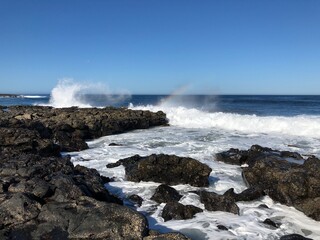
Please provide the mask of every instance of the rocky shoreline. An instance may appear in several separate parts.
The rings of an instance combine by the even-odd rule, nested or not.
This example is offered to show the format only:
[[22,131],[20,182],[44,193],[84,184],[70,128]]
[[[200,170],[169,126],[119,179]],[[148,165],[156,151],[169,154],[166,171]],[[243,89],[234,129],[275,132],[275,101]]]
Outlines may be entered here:
[[[143,129],[156,126],[166,126],[168,123],[164,112],[135,111],[124,108],[85,109],[73,108],[65,108],[57,109],[49,107],[23,106],[0,107],[0,239],[177,239],[190,239],[179,233],[169,233],[163,234],[149,229],[147,218],[135,210],[122,205],[124,200],[128,200],[139,206],[145,200],[136,194],[125,199],[120,199],[109,192],[103,185],[113,180],[99,174],[97,170],[73,165],[69,156],[61,156],[59,152],[80,151],[88,148],[86,140],[108,135],[121,133],[136,129]],[[289,206],[293,206],[315,220],[320,222],[320,160],[313,156],[306,158],[295,152],[279,151],[255,145],[248,150],[231,149],[216,155],[214,159],[230,164],[241,165],[243,172],[243,177],[249,188],[238,194],[231,188],[222,195],[207,191],[211,168],[195,159],[162,154],[143,157],[136,155],[106,166],[111,168],[123,165],[126,173],[126,178],[133,182],[152,181],[160,183],[151,199],[159,204],[166,203],[161,215],[164,221],[190,219],[204,210],[194,205],[184,205],[179,202],[182,196],[173,186],[179,184],[188,184],[200,189],[192,193],[197,195],[207,211],[222,211],[239,214],[238,202],[255,200],[267,195],[276,201]],[[276,229],[281,223],[266,218],[263,223]],[[281,239],[308,239],[296,234],[281,236]],[[228,226],[216,225],[218,231],[229,231]]]

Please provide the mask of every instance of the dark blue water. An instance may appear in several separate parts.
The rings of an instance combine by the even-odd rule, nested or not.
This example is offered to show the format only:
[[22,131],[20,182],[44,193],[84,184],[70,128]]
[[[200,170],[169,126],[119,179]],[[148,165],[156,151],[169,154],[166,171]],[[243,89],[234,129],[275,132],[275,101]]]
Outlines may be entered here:
[[[312,96],[296,96],[274,95],[270,96],[262,95],[221,95],[217,96],[207,95],[186,95],[180,96],[158,95],[134,95],[122,98],[117,96],[95,95],[89,95],[81,96],[81,101],[97,107],[107,106],[126,107],[131,103],[135,106],[140,105],[158,105],[162,103],[175,106],[181,106],[200,109],[204,111],[215,112],[224,112],[244,114],[254,114],[260,116],[284,116],[307,115],[320,115],[320,95]],[[28,98],[24,97],[14,98],[0,98],[0,105],[4,106],[19,105],[49,104],[49,95],[42,95],[44,98]]]

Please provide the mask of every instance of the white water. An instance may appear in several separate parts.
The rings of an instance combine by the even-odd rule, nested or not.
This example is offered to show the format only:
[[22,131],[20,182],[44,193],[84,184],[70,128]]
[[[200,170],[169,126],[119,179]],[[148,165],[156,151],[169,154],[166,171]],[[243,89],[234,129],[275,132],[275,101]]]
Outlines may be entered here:
[[174,107],[165,105],[155,106],[136,106],[130,105],[130,109],[138,109],[156,111],[163,110],[167,115],[168,119],[170,119],[170,125],[188,128],[213,128],[248,133],[282,134],[289,135],[320,138],[320,116],[311,116],[303,115],[291,117],[277,116],[267,116],[245,115],[230,113],[217,112],[211,113],[206,112],[193,108],[188,108],[180,106]]
[[103,105],[112,105],[122,101],[130,96],[127,91],[122,91],[114,95],[110,89],[104,84],[100,83],[91,83],[77,82],[72,79],[66,79],[59,80],[58,84],[52,89],[50,96],[49,105],[58,108],[71,107],[76,106],[82,108],[87,108],[91,107],[96,106],[89,101],[87,95],[90,94],[98,94],[103,100]]
[[40,95],[21,95],[22,98],[28,98],[35,99],[46,98],[46,96]]
[[[251,145],[256,144],[281,150],[297,151],[302,154],[312,154],[320,156],[320,116],[298,116],[292,117],[244,115],[218,112],[206,112],[195,108],[182,106],[168,97],[157,106],[136,106],[130,105],[129,108],[156,111],[161,110],[165,112],[170,122],[170,127],[160,127],[144,130],[139,130],[123,134],[105,137],[89,142],[90,149],[72,154],[72,162],[96,169],[104,176],[113,177],[117,180],[106,185],[109,191],[122,198],[137,194],[144,199],[142,206],[136,209],[147,216],[151,228],[162,232],[179,231],[194,239],[241,239],[245,240],[268,239],[277,239],[284,234],[297,233],[315,239],[320,239],[320,223],[313,220],[293,208],[282,205],[274,202],[268,197],[252,202],[237,202],[240,209],[240,216],[224,212],[211,212],[207,211],[197,214],[193,219],[180,221],[174,220],[164,222],[161,215],[164,204],[158,204],[150,199],[159,183],[149,182],[134,183],[126,181],[124,168],[122,166],[110,169],[106,168],[106,164],[115,162],[120,159],[137,154],[144,156],[154,153],[174,154],[180,156],[192,157],[206,164],[213,169],[209,179],[210,185],[206,190],[222,194],[231,187],[238,193],[244,190],[246,186],[242,179],[240,167],[226,164],[215,161],[214,154],[231,148],[248,149]],[[50,105],[57,107],[68,107],[72,106],[87,107],[92,107],[82,96],[87,92],[101,93],[101,85],[97,91],[97,85],[77,83],[71,80],[63,80],[53,89],[51,94]],[[198,189],[188,185],[179,185],[174,186],[183,196],[180,202],[184,204],[189,204],[204,208],[196,194],[189,192]],[[272,229],[262,223],[267,217],[282,225],[277,229]],[[228,227],[229,231],[221,231],[216,227],[220,224]],[[257,207],[261,204],[269,205],[269,209],[264,209]],[[113,142],[123,145],[114,147],[107,146]],[[210,106],[211,111],[215,106]],[[130,202],[125,203],[132,206]]]
[[[97,169],[103,176],[114,177],[116,181],[106,185],[109,190],[120,197],[127,197],[133,194],[137,194],[145,200],[137,210],[145,214],[149,220],[150,227],[162,232],[179,231],[189,236],[193,239],[277,239],[284,234],[297,233],[315,239],[320,239],[320,223],[307,217],[302,213],[292,208],[274,202],[268,197],[252,202],[237,202],[241,212],[239,216],[224,212],[211,212],[207,211],[197,214],[193,219],[180,221],[174,220],[164,222],[160,214],[165,204],[159,205],[150,199],[159,183],[147,182],[134,183],[126,181],[124,168],[122,166],[110,169],[106,168],[106,164],[115,162],[120,159],[137,154],[144,156],[154,153],[164,153],[192,157],[210,166],[213,170],[210,176],[210,185],[207,190],[222,194],[230,188],[234,188],[237,193],[247,189],[242,179],[240,167],[226,164],[215,161],[214,154],[231,148],[248,149],[251,145],[256,144],[281,150],[297,151],[302,154],[312,154],[320,156],[319,126],[319,118],[303,116],[293,117],[266,117],[221,113],[208,113],[197,110],[170,106],[129,106],[135,109],[165,110],[170,122],[171,127],[161,127],[105,137],[89,142],[90,149],[78,153],[74,153],[72,159],[74,163]],[[198,188],[187,185],[174,186],[184,197],[179,201],[184,204],[191,204],[204,209],[197,195],[189,192]],[[272,229],[262,223],[267,217],[282,225],[277,229]],[[223,231],[216,229],[219,224],[229,227],[229,231]],[[107,146],[114,141],[124,146],[113,147]],[[262,209],[258,207],[261,203],[268,205],[270,209]]]

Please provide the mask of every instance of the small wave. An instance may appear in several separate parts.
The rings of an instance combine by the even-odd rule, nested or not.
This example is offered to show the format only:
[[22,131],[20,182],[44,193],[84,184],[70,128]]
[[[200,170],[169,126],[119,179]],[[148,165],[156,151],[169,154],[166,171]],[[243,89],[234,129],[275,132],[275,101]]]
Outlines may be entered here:
[[177,107],[155,106],[150,105],[146,106],[134,106],[131,104],[128,108],[156,111],[164,111],[167,115],[170,125],[188,128],[215,128],[250,133],[280,134],[309,137],[320,137],[320,116],[301,115],[292,117],[278,116],[266,116],[244,115],[233,113],[216,112],[212,113],[206,112],[193,108]]
[[47,96],[39,95],[20,95],[21,98],[29,98],[36,99],[43,98],[47,98]]

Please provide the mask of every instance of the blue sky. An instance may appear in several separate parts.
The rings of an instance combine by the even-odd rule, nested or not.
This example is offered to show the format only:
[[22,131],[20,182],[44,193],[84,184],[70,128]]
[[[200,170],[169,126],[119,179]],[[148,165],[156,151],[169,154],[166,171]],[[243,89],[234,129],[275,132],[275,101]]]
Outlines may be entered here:
[[81,82],[103,82],[116,91],[125,89],[132,93],[169,93],[183,86],[188,86],[188,93],[221,94],[320,94],[320,0],[270,0],[266,1],[248,0],[119,0],[0,0],[0,92],[17,93],[49,93],[61,78],[69,77]]

